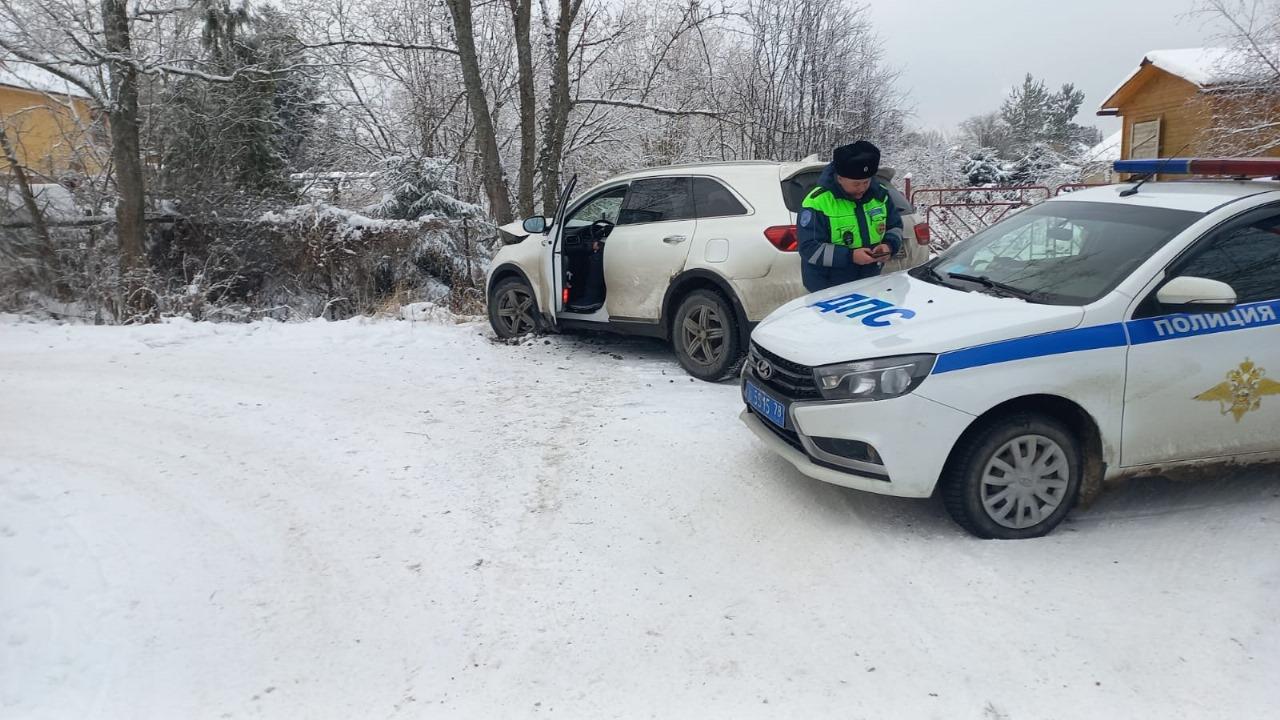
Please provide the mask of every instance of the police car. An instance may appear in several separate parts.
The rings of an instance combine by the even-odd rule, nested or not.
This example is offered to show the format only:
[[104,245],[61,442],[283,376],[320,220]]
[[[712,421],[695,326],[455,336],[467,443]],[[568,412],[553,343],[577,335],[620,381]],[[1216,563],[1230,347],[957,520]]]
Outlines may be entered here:
[[[1081,497],[1091,497],[1106,482],[1123,477],[1280,459],[1280,181],[1280,160],[1194,160],[1118,161],[1117,172],[1146,175],[1141,182],[1088,189],[1041,203],[993,225],[916,269],[832,288],[782,305],[754,330],[742,379],[745,423],[774,450],[809,477],[856,489],[905,497],[927,497],[939,490],[952,517],[975,536],[1024,539],[1049,533]],[[1145,182],[1154,173],[1229,176],[1237,179]]]

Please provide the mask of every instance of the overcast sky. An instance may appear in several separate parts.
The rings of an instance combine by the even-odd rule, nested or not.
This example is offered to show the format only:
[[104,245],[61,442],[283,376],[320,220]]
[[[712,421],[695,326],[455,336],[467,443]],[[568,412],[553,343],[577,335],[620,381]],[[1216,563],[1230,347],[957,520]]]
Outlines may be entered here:
[[877,30],[884,38],[887,62],[902,69],[901,87],[909,91],[915,110],[915,125],[948,130],[969,116],[998,109],[1008,90],[1029,72],[1056,88],[1070,81],[1087,95],[1076,122],[1097,125],[1106,135],[1120,127],[1116,119],[1096,117],[1097,107],[1150,50],[1211,45],[1214,31],[1203,17],[1186,17],[1194,0],[871,0],[870,11]]

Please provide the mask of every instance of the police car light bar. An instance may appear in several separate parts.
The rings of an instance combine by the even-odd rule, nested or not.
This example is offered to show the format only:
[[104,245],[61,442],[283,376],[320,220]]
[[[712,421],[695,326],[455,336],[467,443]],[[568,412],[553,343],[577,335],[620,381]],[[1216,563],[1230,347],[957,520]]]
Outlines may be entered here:
[[1241,177],[1265,177],[1280,176],[1280,158],[1232,158],[1209,159],[1185,158],[1168,158],[1160,159],[1119,160],[1114,163],[1115,172],[1130,174],[1209,175]]

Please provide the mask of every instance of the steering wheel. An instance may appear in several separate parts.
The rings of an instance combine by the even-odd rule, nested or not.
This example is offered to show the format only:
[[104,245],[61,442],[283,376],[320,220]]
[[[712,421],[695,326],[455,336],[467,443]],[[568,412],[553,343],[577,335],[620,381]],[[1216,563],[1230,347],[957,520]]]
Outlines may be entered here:
[[593,222],[589,227],[590,237],[595,241],[603,243],[614,228],[615,224],[607,220],[601,219]]

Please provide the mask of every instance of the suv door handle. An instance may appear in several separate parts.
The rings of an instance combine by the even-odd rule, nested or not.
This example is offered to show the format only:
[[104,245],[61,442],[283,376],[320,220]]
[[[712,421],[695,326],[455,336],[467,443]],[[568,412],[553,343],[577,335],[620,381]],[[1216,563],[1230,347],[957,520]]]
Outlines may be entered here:
[[684,242],[688,239],[687,236],[681,235],[671,235],[663,238],[663,242],[669,244],[678,244]]

